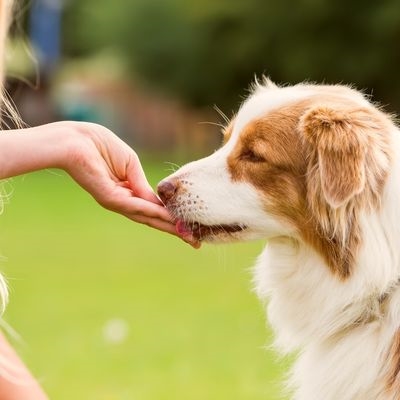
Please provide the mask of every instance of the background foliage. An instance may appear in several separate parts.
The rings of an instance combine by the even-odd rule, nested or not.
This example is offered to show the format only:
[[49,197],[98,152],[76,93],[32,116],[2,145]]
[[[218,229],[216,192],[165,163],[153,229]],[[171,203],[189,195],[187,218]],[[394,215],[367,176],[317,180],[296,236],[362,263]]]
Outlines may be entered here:
[[396,0],[386,0],[375,2],[336,0],[250,0],[246,1],[236,0],[117,0],[110,2],[106,0],[80,0],[70,2],[65,19],[65,47],[67,54],[75,56],[111,46],[117,49],[127,60],[136,74],[149,85],[162,88],[195,105],[207,105],[216,103],[220,105],[235,106],[254,75],[269,74],[276,82],[293,83],[304,80],[352,83],[371,92],[384,102],[399,108],[400,81],[397,72],[400,61],[400,3]]

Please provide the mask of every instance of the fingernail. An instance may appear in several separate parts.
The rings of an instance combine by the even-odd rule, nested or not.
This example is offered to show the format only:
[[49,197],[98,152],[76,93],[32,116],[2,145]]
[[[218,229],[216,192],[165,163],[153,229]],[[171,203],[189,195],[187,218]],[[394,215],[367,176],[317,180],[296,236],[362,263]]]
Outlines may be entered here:
[[181,237],[184,242],[192,246],[193,248],[198,249],[201,247],[201,242],[195,239],[193,236],[189,235],[190,236],[183,236]]

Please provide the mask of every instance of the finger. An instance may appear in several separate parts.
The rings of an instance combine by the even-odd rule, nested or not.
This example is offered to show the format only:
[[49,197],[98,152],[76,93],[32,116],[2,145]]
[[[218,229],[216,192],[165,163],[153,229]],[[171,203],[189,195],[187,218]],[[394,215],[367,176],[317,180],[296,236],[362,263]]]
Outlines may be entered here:
[[195,249],[199,249],[201,246],[201,242],[193,238],[192,240],[189,240],[185,238],[182,238],[182,240],[183,240],[190,245]]
[[167,222],[163,220],[146,216],[134,214],[132,215],[127,214],[126,217],[136,222],[147,225],[151,227],[167,233],[169,233],[175,236],[179,236],[177,232],[174,224]]
[[154,192],[146,177],[138,156],[137,156],[135,152],[127,166],[127,177],[130,184],[131,188],[136,196],[144,199],[156,204],[162,204],[161,202]]
[[174,220],[166,208],[162,205],[157,204],[139,197],[132,197],[132,190],[121,186],[113,189],[113,193],[106,195],[109,192],[105,190],[102,194],[102,199],[97,198],[100,203],[105,207],[113,211],[127,215],[142,215],[147,217],[160,219],[170,223]]
[[128,218],[136,222],[144,224],[164,232],[169,233],[180,238],[185,242],[193,247],[193,248],[198,249],[201,247],[201,242],[196,239],[191,235],[187,235],[183,236],[178,234],[175,227],[175,224],[168,223],[162,220],[154,218],[150,218],[145,216],[135,215],[127,215]]

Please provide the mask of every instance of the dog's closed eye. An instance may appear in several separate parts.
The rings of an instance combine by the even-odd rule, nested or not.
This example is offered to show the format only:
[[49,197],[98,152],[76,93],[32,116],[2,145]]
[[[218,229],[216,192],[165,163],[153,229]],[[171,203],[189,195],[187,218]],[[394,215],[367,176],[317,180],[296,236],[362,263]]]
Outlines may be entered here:
[[254,150],[250,149],[246,149],[241,153],[239,158],[243,161],[247,161],[255,163],[266,162],[265,157],[260,154],[256,153]]

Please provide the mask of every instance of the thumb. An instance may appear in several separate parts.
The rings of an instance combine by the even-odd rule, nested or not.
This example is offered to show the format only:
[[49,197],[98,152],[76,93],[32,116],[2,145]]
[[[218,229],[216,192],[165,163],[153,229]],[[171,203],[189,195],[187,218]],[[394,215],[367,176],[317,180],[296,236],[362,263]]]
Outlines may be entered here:
[[153,203],[162,205],[162,203],[156,195],[153,190],[146,177],[143,169],[139,159],[136,153],[134,153],[131,160],[128,164],[126,173],[128,182],[133,193],[135,197],[139,197],[143,199],[147,200]]

